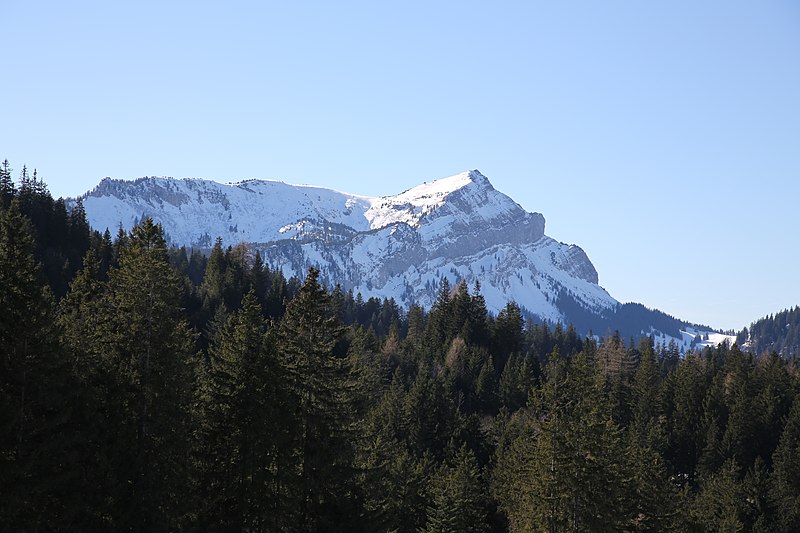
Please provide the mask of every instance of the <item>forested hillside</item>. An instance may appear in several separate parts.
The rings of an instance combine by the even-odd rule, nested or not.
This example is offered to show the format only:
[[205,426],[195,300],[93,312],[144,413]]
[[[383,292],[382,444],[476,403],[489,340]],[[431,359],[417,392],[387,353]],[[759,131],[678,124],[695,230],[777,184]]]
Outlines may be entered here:
[[432,309],[401,312],[396,304],[325,288],[312,268],[302,280],[285,278],[244,247],[215,246],[210,255],[166,247],[162,229],[149,219],[115,237],[90,232],[79,207],[66,214],[38,178],[14,184],[6,165],[0,180],[0,524],[8,531],[59,530],[426,531],[800,531],[800,373],[794,361],[772,355],[757,356],[726,345],[685,356],[645,339],[635,345],[613,333],[599,342],[579,336],[571,326],[526,323],[513,302],[496,316],[488,314],[479,287],[443,285]]
[[791,309],[787,309],[754,322],[749,328],[744,328],[737,336],[737,342],[746,346],[756,353],[774,352],[787,357],[797,357],[800,353],[800,306]]

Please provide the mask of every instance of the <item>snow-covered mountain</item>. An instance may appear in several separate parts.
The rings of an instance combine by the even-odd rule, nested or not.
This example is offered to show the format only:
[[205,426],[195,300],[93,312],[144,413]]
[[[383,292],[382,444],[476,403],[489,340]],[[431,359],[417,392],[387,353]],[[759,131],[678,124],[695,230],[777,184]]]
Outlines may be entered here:
[[320,267],[322,280],[367,297],[392,297],[405,308],[414,303],[427,307],[433,303],[444,277],[453,285],[463,279],[471,287],[478,281],[490,311],[497,312],[514,299],[524,310],[543,319],[594,323],[593,317],[609,320],[621,307],[598,283],[598,273],[580,246],[563,244],[545,235],[545,219],[541,214],[527,212],[509,197],[495,189],[484,175],[475,170],[420,185],[397,195],[373,198],[312,186],[290,185],[276,181],[254,180],[225,184],[204,180],[148,177],[130,181],[104,179],[94,190],[81,197],[91,226],[99,230],[129,229],[146,215],[162,224],[171,244],[207,248],[220,236],[225,246],[245,242],[261,252],[269,266],[282,269],[286,276],[302,276],[309,266]]
[[444,277],[452,284],[464,279],[471,287],[478,280],[490,310],[497,312],[511,299],[535,315],[552,320],[565,319],[555,302],[562,290],[574,294],[588,310],[598,311],[612,307],[617,303],[598,283],[598,274],[584,252],[578,246],[562,244],[544,235],[545,218],[540,213],[528,213],[509,197],[495,190],[487,178],[475,170],[420,185],[395,196],[372,198],[316,187],[290,185],[275,181],[251,180],[228,184],[192,179],[144,178],[133,181],[105,179],[82,199],[92,228],[129,229],[146,215],[161,223],[173,245],[208,247],[220,236],[225,245],[247,242],[260,251],[269,265],[282,269],[287,276],[302,275],[311,264],[320,268],[323,280],[367,297],[392,297],[405,308],[413,303],[430,306]]

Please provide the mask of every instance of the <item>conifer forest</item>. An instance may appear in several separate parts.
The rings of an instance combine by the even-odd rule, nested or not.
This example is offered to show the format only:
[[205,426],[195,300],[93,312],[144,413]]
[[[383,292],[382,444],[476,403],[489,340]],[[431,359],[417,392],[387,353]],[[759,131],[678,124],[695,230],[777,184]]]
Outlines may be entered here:
[[43,181],[25,168],[14,181],[7,161],[0,169],[0,527],[4,531],[288,531],[411,532],[564,531],[800,532],[800,373],[795,359],[772,351],[750,352],[728,344],[684,354],[647,338],[626,340],[612,330],[588,335],[567,324],[530,323],[512,301],[496,316],[488,313],[479,286],[443,284],[434,307],[402,309],[392,300],[380,301],[322,285],[313,267],[302,279],[287,279],[244,245],[202,251],[168,247],[162,228],[147,217],[130,231],[91,230],[81,205],[53,199]]

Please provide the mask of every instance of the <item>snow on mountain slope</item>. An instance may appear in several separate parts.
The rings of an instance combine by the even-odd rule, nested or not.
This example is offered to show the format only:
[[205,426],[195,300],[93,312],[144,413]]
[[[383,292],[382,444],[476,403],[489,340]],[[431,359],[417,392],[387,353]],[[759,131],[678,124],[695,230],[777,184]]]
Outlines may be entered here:
[[129,181],[105,179],[92,191],[82,198],[90,225],[99,230],[109,228],[112,232],[121,225],[126,231],[147,215],[152,217],[163,225],[171,242],[182,245],[210,246],[220,236],[226,245],[241,242],[264,242],[303,235],[317,229],[321,221],[342,225],[354,231],[364,231],[371,228],[363,213],[372,205],[370,199],[317,187],[289,185],[275,181],[251,180],[228,184],[221,184],[206,180],[159,178],[152,177]]
[[397,195],[373,198],[309,186],[288,185],[282,182],[255,180],[226,184],[194,179],[144,178],[133,181],[104,179],[94,190],[82,197],[90,224],[94,229],[115,231],[120,225],[127,230],[146,215],[161,223],[172,244],[207,247],[219,236],[225,245],[247,242],[261,251],[268,263],[288,275],[303,275],[308,266],[319,266],[324,280],[368,297],[392,297],[405,308],[414,303],[429,307],[445,277],[452,284],[462,280],[471,286],[478,280],[490,311],[498,312],[511,299],[539,317],[558,321],[567,318],[557,304],[559,294],[568,293],[589,313],[611,308],[618,303],[598,285],[598,274],[584,252],[578,246],[562,244],[544,235],[545,221],[541,214],[527,212],[509,197],[495,190],[487,178],[474,170],[417,186]]
[[673,344],[680,353],[685,353],[691,350],[701,351],[705,348],[714,348],[721,344],[726,343],[730,346],[736,342],[736,336],[712,331],[705,327],[692,327],[687,325],[685,328],[680,330],[680,337],[676,337],[654,329],[646,332],[641,332],[653,337],[656,346],[662,346],[666,347]]
[[418,235],[409,235],[408,226],[394,226],[366,235],[359,235],[348,243],[338,246],[325,245],[315,241],[300,244],[283,241],[257,246],[268,262],[288,275],[297,274],[312,265],[320,268],[323,280],[330,284],[340,283],[343,289],[362,294],[364,298],[392,296],[403,308],[415,303],[427,308],[434,303],[444,277],[453,286],[462,280],[471,285],[479,281],[488,309],[498,313],[511,299],[539,317],[555,321],[566,318],[556,304],[559,291],[566,290],[577,296],[587,309],[598,311],[617,304],[604,289],[590,280],[577,276],[569,269],[586,255],[577,247],[564,245],[546,236],[527,244],[498,243],[476,253],[454,256],[443,256],[428,252]]
[[[415,227],[419,227],[423,217],[440,207],[446,205],[446,200],[453,194],[466,188],[471,192],[491,186],[486,178],[477,171],[471,171],[420,185],[394,196],[388,196],[374,199],[370,208],[364,215],[370,220],[370,227],[376,229],[399,222],[403,222]],[[473,201],[473,214],[487,219],[504,210],[521,209],[509,197],[497,195],[491,199],[497,201],[490,204],[481,204]]]

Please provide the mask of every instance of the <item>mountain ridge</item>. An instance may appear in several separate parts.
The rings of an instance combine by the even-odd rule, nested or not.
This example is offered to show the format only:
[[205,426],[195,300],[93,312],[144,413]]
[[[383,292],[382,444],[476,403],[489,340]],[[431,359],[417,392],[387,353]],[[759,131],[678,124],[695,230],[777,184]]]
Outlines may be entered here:
[[[404,272],[412,278],[424,266],[436,276],[415,276],[422,286],[439,285],[443,269],[453,275],[451,281],[479,281],[486,291],[499,293],[488,298],[490,309],[497,311],[509,300],[516,300],[533,313],[549,319],[564,318],[551,306],[539,303],[532,305],[527,298],[509,294],[511,284],[504,274],[485,275],[487,267],[493,273],[499,265],[485,261],[488,252],[521,269],[530,280],[541,274],[582,293],[591,293],[591,306],[609,307],[617,303],[598,284],[598,273],[580,246],[562,244],[544,235],[545,219],[540,213],[529,213],[509,197],[495,190],[488,178],[475,169],[415,186],[395,195],[369,197],[319,187],[264,180],[246,180],[225,184],[204,180],[151,177],[128,181],[106,179],[82,198],[90,224],[98,230],[120,226],[127,230],[147,215],[162,223],[172,244],[207,248],[219,236],[225,246],[245,242],[262,251],[266,259],[289,274],[296,274],[315,263],[330,281],[374,296],[395,296],[402,306],[431,304],[436,291],[382,290],[394,275]],[[579,290],[568,278],[589,282]],[[284,242],[288,240],[299,242],[301,250]],[[377,272],[377,278],[368,280],[367,271]],[[471,266],[480,264],[481,273],[473,272]],[[502,284],[507,289],[492,291]]]
[[[218,236],[226,246],[244,242],[261,253],[266,263],[288,276],[301,276],[310,265],[320,269],[322,281],[367,297],[392,298],[404,309],[416,304],[426,308],[431,306],[445,277],[452,286],[462,281],[470,285],[479,283],[489,311],[497,313],[513,300],[532,318],[561,322],[605,323],[622,305],[599,285],[599,274],[581,247],[558,242],[545,234],[545,217],[539,212],[528,212],[508,196],[496,190],[488,178],[475,169],[417,185],[395,195],[369,197],[316,186],[288,184],[270,180],[246,180],[224,184],[208,180],[149,177],[130,181],[106,179],[81,197],[90,225],[100,231],[121,226],[127,230],[147,215],[162,225],[172,245],[209,248]],[[671,331],[670,337],[681,340],[680,332]],[[640,333],[648,334],[646,320]]]

